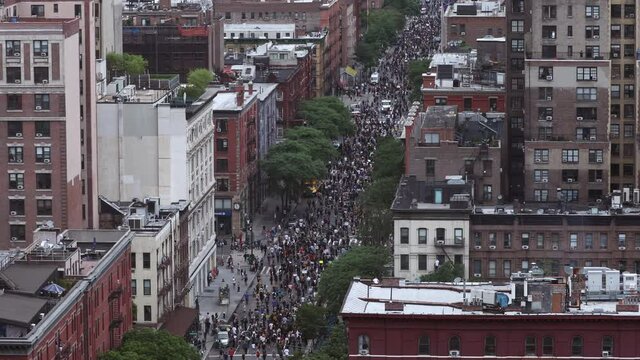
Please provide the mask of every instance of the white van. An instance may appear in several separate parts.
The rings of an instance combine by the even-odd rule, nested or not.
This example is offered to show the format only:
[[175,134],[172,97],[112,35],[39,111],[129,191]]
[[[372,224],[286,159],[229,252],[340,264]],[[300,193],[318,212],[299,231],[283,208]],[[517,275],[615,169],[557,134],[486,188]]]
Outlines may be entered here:
[[379,82],[379,76],[378,72],[375,72],[371,74],[370,81],[371,84],[378,84]]

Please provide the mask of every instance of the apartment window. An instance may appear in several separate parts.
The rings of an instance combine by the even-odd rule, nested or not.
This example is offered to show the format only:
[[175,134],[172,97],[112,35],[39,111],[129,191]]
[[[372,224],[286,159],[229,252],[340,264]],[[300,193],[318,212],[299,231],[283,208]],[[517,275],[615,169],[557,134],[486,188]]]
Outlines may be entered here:
[[553,128],[551,127],[546,127],[542,126],[538,128],[538,138],[541,140],[548,140],[552,138],[553,134]]
[[553,355],[554,349],[554,343],[553,338],[549,336],[545,336],[544,338],[543,336],[542,350],[542,354],[545,355]]
[[7,110],[22,110],[22,95],[20,94],[7,94]]
[[584,87],[580,87],[576,88],[576,97],[577,101],[596,101],[597,99],[597,88],[593,87],[586,88]]
[[549,170],[543,169],[537,169],[539,170],[534,170],[534,182],[544,182],[544,183],[548,182],[549,178]]
[[[621,94],[620,85],[611,85],[610,90],[612,99],[619,99]],[[618,112],[619,114],[619,109]]]
[[568,5],[567,8],[567,17],[571,18],[572,16],[573,18],[573,9],[572,5]]
[[426,144],[440,144],[439,133],[426,133],[424,136],[425,145]]
[[489,232],[489,245],[492,246],[496,246],[497,244],[497,238],[496,233],[491,232],[490,234]]
[[579,197],[579,193],[577,189],[563,189],[561,192],[565,202],[577,202]]
[[38,137],[49,137],[51,136],[50,127],[50,122],[44,121],[36,121],[35,124],[35,136]]
[[587,5],[589,6],[585,6],[585,16],[586,18],[599,19],[600,15],[600,8],[599,6]]
[[520,58],[512,58],[510,61],[511,66],[511,70],[518,71],[524,70],[524,59]]
[[447,98],[445,97],[436,97],[435,100],[435,105],[447,105]]
[[543,5],[542,8],[542,15],[543,19],[556,19],[557,17],[557,7],[554,5]]
[[463,229],[461,228],[455,228],[454,231],[454,243],[458,245],[462,244],[464,240],[463,231]]
[[449,340],[448,344],[449,346],[449,351],[455,351],[460,352],[461,346],[461,344],[460,337],[456,336],[452,336]]
[[602,163],[603,161],[603,150],[595,149],[590,149],[589,152],[589,163]]
[[603,170],[591,169],[589,170],[588,171],[588,179],[590,183],[601,183],[603,180]]
[[557,35],[557,27],[555,26],[542,26],[542,38],[545,39],[556,39]]
[[538,249],[544,249],[544,234],[542,233],[538,233],[536,236],[536,245]]
[[51,173],[36,173],[36,189],[41,190],[50,190],[51,188]]
[[229,191],[229,179],[225,178],[217,178],[216,181],[217,190],[220,191],[224,192]]
[[228,119],[217,119],[216,122],[217,126],[216,131],[220,133],[226,133],[228,130]]
[[606,233],[600,233],[600,243],[599,245],[600,249],[607,249],[608,247],[608,234]]
[[219,151],[227,151],[228,149],[228,139],[217,139],[216,142],[216,150]]
[[49,68],[47,67],[35,67],[33,68],[34,72],[34,82],[37,84],[43,84],[49,81]]
[[622,6],[620,5],[616,5],[612,4],[610,10],[611,17],[614,18],[618,19],[622,17]]
[[136,268],[136,254],[137,253],[133,252],[130,254],[130,258],[131,268],[134,269]]
[[602,340],[602,351],[603,353],[606,352],[610,355],[613,355],[613,347],[614,341],[612,336],[604,336]]
[[137,294],[137,280],[135,279],[131,279],[131,292],[132,296],[136,296]]
[[549,101],[553,99],[553,88],[551,87],[542,87],[538,88],[538,99],[541,100]]
[[46,40],[34,40],[33,43],[33,50],[34,56],[39,57],[47,57],[49,52],[48,41]]
[[618,246],[621,247],[625,247],[626,245],[626,233],[618,233]]
[[630,99],[634,98],[635,90],[635,88],[633,84],[625,84],[623,94],[624,94],[624,98],[629,99]]
[[503,276],[508,278],[511,274],[511,261],[509,260],[504,260],[503,263]]
[[495,356],[496,354],[496,338],[493,336],[487,336],[485,337],[484,350],[484,355],[487,356]]
[[34,100],[35,110],[49,110],[50,108],[50,98],[49,94],[35,94],[34,96],[35,102]]
[[151,280],[149,279],[144,279],[143,282],[143,295],[151,295]]
[[420,336],[418,342],[418,354],[423,355],[428,355],[430,352],[430,340],[428,336]]
[[31,16],[43,17],[45,13],[44,10],[44,5],[31,5]]
[[577,75],[576,79],[579,81],[596,81],[598,80],[598,76],[597,67],[578,67],[576,71],[577,71]]
[[623,130],[624,128],[624,137],[627,138],[633,138],[634,136],[634,125],[632,124],[625,124]]
[[620,128],[618,124],[611,124],[610,127],[610,137],[613,138],[618,138],[620,135]]
[[37,215],[40,216],[51,216],[52,214],[52,200],[48,199],[38,199],[37,201],[36,199],[37,211]]
[[[626,157],[633,157],[634,155],[635,148],[635,144],[623,144],[623,156]],[[618,156],[619,154],[619,147],[618,149]],[[620,145],[618,144],[614,144],[618,146]],[[612,153],[613,151],[613,145],[612,147]]]
[[58,5],[59,4],[53,4],[53,11],[54,13],[58,13],[59,10]]
[[492,198],[492,185],[485,185],[487,184],[483,185],[483,200],[486,201],[490,201]]
[[403,228],[400,228],[400,244],[409,244],[409,228],[405,227],[401,227]]
[[511,120],[511,128],[514,129],[523,129],[524,125],[524,121],[522,117],[512,117]]
[[549,194],[547,189],[534,189],[534,200],[538,202],[544,202],[548,201],[548,194]]
[[[623,164],[623,176],[634,176],[634,165],[632,164]],[[626,183],[625,186],[626,188]]]
[[425,167],[426,176],[429,177],[435,177],[435,166],[436,160],[431,159],[427,159],[425,163],[426,166]]
[[47,146],[39,146],[35,147],[35,159],[36,163],[49,163],[51,160],[51,147]]
[[21,146],[9,146],[8,149],[8,162],[11,163],[23,163],[23,147]]
[[624,104],[624,106],[623,115],[625,119],[633,118],[635,115],[635,113],[634,104]]
[[148,322],[151,321],[152,321],[152,310],[150,305],[145,305],[144,308],[144,321]]
[[418,244],[427,244],[427,229],[425,228],[420,228],[417,230],[418,234]]
[[82,13],[82,6],[80,5],[74,5],[74,13],[76,17],[81,17]]
[[216,159],[216,169],[214,169],[218,172],[228,172],[228,159]]
[[488,276],[491,277],[495,277],[496,275],[496,261],[494,260],[489,260],[488,265]]
[[565,163],[578,163],[579,161],[579,150],[577,149],[563,149],[562,152],[562,162]]
[[18,40],[9,40],[5,41],[5,53],[6,57],[13,57],[20,56],[21,49],[20,44],[22,43]]
[[512,39],[511,42],[511,48],[512,52],[524,52],[524,39]]
[[146,269],[150,269],[151,265],[150,264],[150,253],[145,252],[144,254],[143,252],[143,268]]
[[589,140],[593,141],[597,139],[597,135],[595,126],[594,128],[579,127],[581,128],[576,128],[576,140]]
[[585,27],[585,38],[590,39],[598,39],[600,35],[600,27],[596,25],[590,25]]
[[536,338],[533,336],[527,336],[525,339],[525,356],[532,356],[536,355]]
[[524,246],[529,246],[529,243],[530,237],[529,233],[522,233],[521,236],[521,245]]
[[504,233],[503,244],[503,246],[506,250],[507,249],[511,248],[512,244],[512,237],[511,233]]
[[7,123],[7,136],[16,138],[15,137],[19,138],[23,137],[23,125],[21,121],[10,121],[8,122]]
[[225,18],[226,20],[230,20],[231,18],[231,13],[229,12],[225,12]]
[[569,25],[568,27],[567,25],[567,37],[572,37],[573,35],[573,26]]
[[576,336],[572,338],[571,349],[571,355],[574,356],[582,356],[583,354],[583,338],[580,336]]
[[559,235],[558,233],[552,233],[551,235],[551,239],[552,247],[554,250],[560,248],[560,244]]
[[549,150],[547,149],[534,149],[534,162],[539,163],[548,163],[549,161]]
[[18,225],[14,224],[10,224],[10,233],[11,241],[25,241],[26,237],[26,227],[27,226],[18,224]]
[[635,48],[633,44],[625,44],[623,50],[624,57],[626,58],[630,57],[631,58],[635,57]]
[[9,204],[10,214],[13,215],[23,215],[25,214],[25,210],[24,199],[11,199],[9,200]]
[[17,83],[17,84],[21,83],[21,68],[19,67],[7,67],[6,70],[7,82],[10,83]]
[[528,270],[529,261],[527,260],[522,260],[521,263],[521,270],[527,272],[525,271],[529,271]]
[[600,57],[600,47],[598,46],[586,46],[585,49],[585,57],[590,59],[594,59]]
[[[511,83],[511,89],[519,90],[523,90],[525,87],[525,83],[524,78],[512,78]],[[470,108],[465,111],[471,111],[472,109]]]
[[418,270],[425,271],[427,270],[427,255],[420,254],[419,256],[418,254]]
[[409,255],[407,254],[404,254],[400,255],[400,270],[409,270]]
[[20,190],[24,189],[24,174],[22,173],[9,173],[9,189],[16,190]]
[[542,66],[538,68],[538,78],[542,80],[552,80],[553,76],[553,67],[547,66]]
[[520,33],[524,32],[524,20],[512,20],[511,23],[511,31],[515,33]]

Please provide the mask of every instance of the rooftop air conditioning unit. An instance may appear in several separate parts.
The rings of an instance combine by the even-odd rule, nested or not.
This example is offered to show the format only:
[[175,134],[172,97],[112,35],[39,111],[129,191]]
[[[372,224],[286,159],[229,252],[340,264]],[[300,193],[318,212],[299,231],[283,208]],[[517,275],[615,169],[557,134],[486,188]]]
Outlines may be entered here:
[[553,116],[546,116],[545,120],[550,121],[554,120],[553,119]]
[[624,246],[620,246],[619,245],[618,250],[622,251],[626,250],[626,247]]
[[19,190],[23,190],[24,188],[24,186],[22,185],[17,185],[17,189]]
[[51,160],[47,158],[43,160],[45,164],[46,163],[50,163]]
[[554,250],[558,250],[558,246],[557,245],[553,245],[555,246],[552,246],[553,251]]
[[527,245],[522,245],[522,249],[524,250],[528,250],[529,248],[529,246]]
[[547,75],[546,78],[547,81],[551,81],[553,80],[553,76],[551,75]]
[[481,246],[475,246],[476,251],[477,250],[480,250],[481,248]]
[[495,250],[496,248],[496,246],[495,245],[491,245],[488,247],[492,250]]
[[579,121],[581,121],[585,119],[581,116],[578,116],[577,119]]
[[17,215],[17,212],[15,211],[10,211],[10,215],[13,216]]
[[42,110],[42,107],[41,106],[37,106],[36,105],[35,110]]
[[20,132],[16,133],[15,132],[15,137],[23,137],[23,134]]
[[[449,356],[452,357],[459,357],[460,355],[460,351],[456,350],[450,350],[449,352]],[[478,275],[480,274],[476,274],[474,275]]]

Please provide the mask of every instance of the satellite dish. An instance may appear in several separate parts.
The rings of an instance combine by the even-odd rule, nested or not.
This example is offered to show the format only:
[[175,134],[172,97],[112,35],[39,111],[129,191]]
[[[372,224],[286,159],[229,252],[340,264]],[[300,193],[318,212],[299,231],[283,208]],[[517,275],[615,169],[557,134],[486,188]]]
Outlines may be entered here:
[[458,283],[462,282],[462,278],[460,277],[456,277],[453,281],[454,283]]
[[379,282],[380,282],[378,278],[374,278],[373,281],[374,284],[379,284]]

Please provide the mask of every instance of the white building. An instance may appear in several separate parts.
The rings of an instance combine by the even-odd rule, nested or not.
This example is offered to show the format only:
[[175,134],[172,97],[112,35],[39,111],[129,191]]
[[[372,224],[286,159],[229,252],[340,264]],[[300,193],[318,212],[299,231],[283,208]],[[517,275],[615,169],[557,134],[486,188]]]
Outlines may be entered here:
[[291,39],[296,38],[295,27],[295,23],[287,24],[253,23],[244,23],[240,24],[224,24],[224,40],[235,39]]
[[99,158],[99,191],[101,195],[115,201],[129,201],[134,198],[157,197],[169,203],[188,200],[190,204],[188,219],[189,249],[189,294],[184,305],[195,306],[195,297],[206,287],[208,273],[215,265],[214,191],[215,181],[213,170],[214,130],[210,103],[218,89],[211,89],[198,101],[186,107],[180,101],[176,106],[174,90],[139,90],[133,85],[126,85],[123,79],[108,85],[107,94],[98,101],[98,145],[100,149]]
[[471,185],[460,179],[456,178],[445,181],[425,183],[424,181],[418,181],[413,177],[406,177],[401,179],[392,208],[394,219],[394,276],[414,280],[419,280],[421,276],[432,272],[447,261],[463,265],[466,277],[468,277],[470,208],[471,204]]

